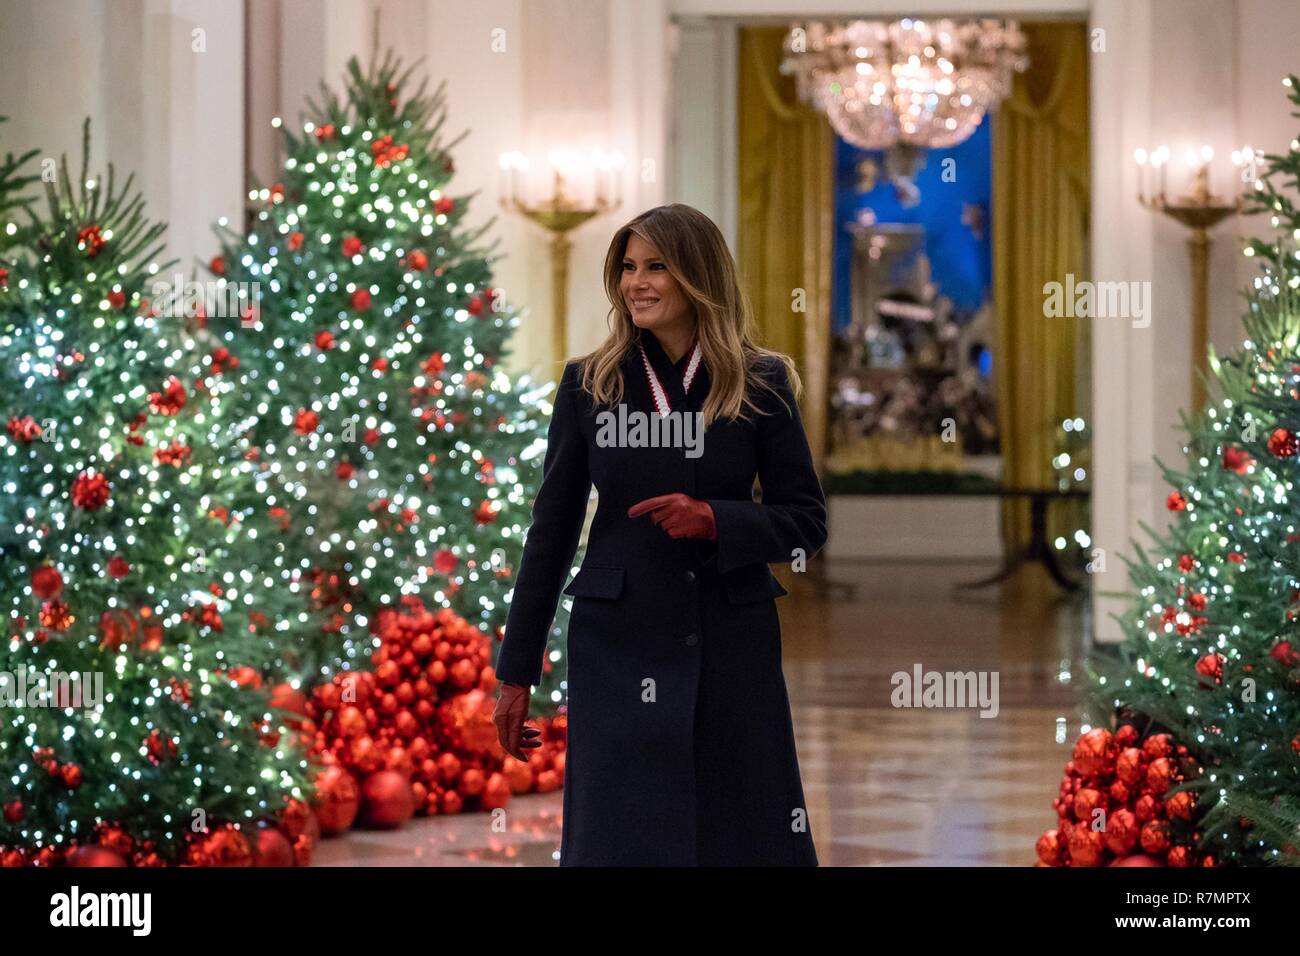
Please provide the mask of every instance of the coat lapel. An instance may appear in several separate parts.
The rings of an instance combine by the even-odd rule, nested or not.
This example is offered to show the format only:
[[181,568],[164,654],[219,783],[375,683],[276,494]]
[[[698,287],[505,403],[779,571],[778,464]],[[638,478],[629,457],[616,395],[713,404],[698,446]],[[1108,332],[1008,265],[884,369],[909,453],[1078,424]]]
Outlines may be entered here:
[[[707,365],[701,360],[691,387],[689,407],[682,382],[682,373],[673,363],[653,333],[643,329],[629,349],[628,358],[633,373],[644,383],[646,379],[645,371],[638,342],[642,346],[668,397],[672,410],[681,411],[696,409],[701,406],[708,389]],[[683,356],[681,361],[687,361],[687,356]],[[646,382],[646,391],[651,390]]]

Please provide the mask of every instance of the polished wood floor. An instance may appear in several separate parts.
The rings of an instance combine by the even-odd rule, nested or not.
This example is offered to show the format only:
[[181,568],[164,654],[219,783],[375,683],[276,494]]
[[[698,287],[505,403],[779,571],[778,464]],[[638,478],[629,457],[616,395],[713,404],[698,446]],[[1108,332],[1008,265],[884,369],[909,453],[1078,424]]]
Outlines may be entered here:
[[[780,600],[785,667],[812,830],[822,866],[937,866],[1032,865],[1035,839],[1056,821],[1051,803],[1080,726],[1071,679],[1085,650],[1088,608],[1080,598],[1064,598],[1037,568],[1029,568],[1004,586],[956,593],[951,584],[980,577],[992,569],[982,564],[826,562],[820,574],[781,574],[791,596]],[[515,797],[509,804],[505,832],[493,832],[489,814],[420,819],[395,832],[356,831],[320,844],[316,865],[357,866],[555,865],[558,860],[562,794]],[[999,710],[996,717],[981,717],[978,710],[891,707],[891,674],[912,671],[918,663],[924,671],[998,672]]]

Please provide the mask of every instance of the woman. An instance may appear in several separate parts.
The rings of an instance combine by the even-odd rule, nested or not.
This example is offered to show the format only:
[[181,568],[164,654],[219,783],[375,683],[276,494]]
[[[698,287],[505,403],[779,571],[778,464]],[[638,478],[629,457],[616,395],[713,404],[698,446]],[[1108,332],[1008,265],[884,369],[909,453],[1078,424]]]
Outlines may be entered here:
[[[604,266],[612,333],[593,353],[565,364],[548,433],[549,443],[496,669],[502,684],[495,715],[502,747],[521,760],[539,744],[537,728],[524,728],[531,685],[540,683],[546,639],[578,542],[593,481],[599,496],[583,565],[563,593],[574,596],[568,634],[568,730],[560,865],[818,865],[799,774],[781,654],[777,597],[786,594],[767,564],[802,561],[816,554],[826,539],[826,507],[794,398],[799,379],[790,359],[754,344],[752,322],[725,239],[712,221],[689,205],[673,204],[644,212],[615,233]],[[704,441],[690,444],[688,426],[667,445],[617,421],[659,422],[656,413],[700,424]],[[755,475],[762,485],[762,504],[752,500]]]

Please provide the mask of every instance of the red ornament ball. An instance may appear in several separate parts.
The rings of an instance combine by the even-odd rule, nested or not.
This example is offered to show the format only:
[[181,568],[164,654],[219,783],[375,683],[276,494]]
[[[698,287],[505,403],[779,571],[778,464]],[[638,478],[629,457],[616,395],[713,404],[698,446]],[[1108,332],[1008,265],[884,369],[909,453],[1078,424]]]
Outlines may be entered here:
[[1300,449],[1300,441],[1295,432],[1285,428],[1277,428],[1271,433],[1267,443],[1268,450],[1277,458],[1290,458],[1295,456]]
[[69,856],[66,865],[74,867],[91,867],[95,868],[110,867],[124,867],[128,866],[126,859],[120,854],[115,851],[99,845],[88,845],[80,847]]
[[1143,744],[1143,753],[1149,759],[1171,756],[1174,752],[1171,735],[1165,733],[1151,735]]
[[[294,688],[289,683],[282,683],[274,686],[271,690],[270,706],[305,717],[308,713],[308,704],[306,696],[302,691]],[[289,726],[296,729],[302,721],[288,720]]]
[[1103,835],[1087,826],[1074,826],[1069,832],[1068,845],[1071,866],[1080,867],[1093,867],[1101,865],[1105,852],[1105,845]]
[[344,767],[334,765],[326,768],[317,777],[314,804],[315,815],[323,836],[331,836],[344,832],[351,827],[358,813],[360,802],[360,792],[355,779]]
[[1198,659],[1195,666],[1195,671],[1203,677],[1208,678],[1217,684],[1221,683],[1224,657],[1216,653],[1209,653]]
[[1161,805],[1157,798],[1151,794],[1147,793],[1138,798],[1133,807],[1133,811],[1138,820],[1144,823],[1153,819],[1158,815]]
[[1113,867],[1161,867],[1166,866],[1164,862],[1152,856],[1144,854],[1136,854],[1116,860],[1109,865]]
[[1087,824],[1091,823],[1097,810],[1105,811],[1107,807],[1107,800],[1105,795],[1099,790],[1089,787],[1083,787],[1075,794],[1072,805],[1073,814],[1076,820],[1081,823]]
[[362,786],[362,806],[361,821],[365,826],[380,829],[393,829],[402,827],[411,817],[415,811],[414,797],[409,779],[405,775],[393,770],[381,770],[366,778]]
[[1153,855],[1162,855],[1170,848],[1169,824],[1163,820],[1150,820],[1143,825],[1139,837],[1143,850]]
[[304,801],[290,798],[280,812],[279,819],[279,825],[282,830],[291,840],[305,832],[308,826],[308,820],[312,815],[311,809]]
[[1140,829],[1140,825],[1134,813],[1125,807],[1112,812],[1107,821],[1105,842],[1108,849],[1119,857],[1131,853],[1138,840]]
[[253,865],[252,849],[243,833],[232,826],[226,826],[197,839],[187,848],[187,864],[193,866],[232,867],[249,867]]
[[354,705],[348,704],[341,708],[337,714],[336,723],[339,735],[346,738],[353,738],[364,734],[366,730],[366,718],[361,709]]
[[278,828],[268,825],[258,828],[255,845],[255,867],[290,867],[295,865],[293,847],[288,837]]
[[460,748],[472,754],[500,753],[499,739],[492,715],[495,704],[494,700],[482,690],[475,689],[452,697],[442,706],[442,719],[449,735]]
[[33,571],[31,577],[31,585],[33,593],[41,599],[46,600],[54,598],[61,593],[63,586],[63,580],[59,571],[51,565],[42,565]]
[[494,773],[489,777],[480,801],[480,808],[485,811],[490,811],[494,809],[505,807],[509,801],[510,795],[510,785],[505,775],[501,773]]
[[1065,844],[1057,830],[1053,829],[1045,832],[1038,840],[1035,847],[1038,860],[1049,866],[1062,866],[1064,861]]
[[1283,640],[1274,645],[1268,656],[1286,668],[1300,664],[1300,653],[1289,641]]
[[1193,863],[1193,853],[1189,847],[1179,845],[1170,848],[1167,854],[1166,859],[1168,866],[1173,867],[1190,867]]
[[71,497],[74,505],[84,510],[91,511],[97,510],[108,501],[110,494],[109,483],[103,474],[90,470],[79,473],[73,482],[71,489]]
[[1078,738],[1072,754],[1072,761],[1077,772],[1084,778],[1094,778],[1102,776],[1113,768],[1116,753],[1113,737],[1109,731],[1103,728],[1096,728]]
[[1164,794],[1176,776],[1176,769],[1169,758],[1161,757],[1151,762],[1146,775],[1146,785],[1153,795],[1158,797]]
[[529,792],[532,788],[534,780],[534,773],[530,763],[525,762],[508,755],[503,762],[502,772],[506,775],[511,791],[516,794]]
[[296,432],[301,435],[306,435],[315,431],[319,424],[319,417],[316,412],[305,408],[298,411],[294,417],[294,427]]
[[1165,810],[1169,818],[1190,821],[1195,807],[1195,795],[1189,791],[1180,791],[1169,798],[1165,803]]
[[1242,449],[1231,446],[1224,447],[1222,459],[1222,467],[1226,470],[1232,471],[1238,474],[1245,474],[1254,461],[1247,452]]

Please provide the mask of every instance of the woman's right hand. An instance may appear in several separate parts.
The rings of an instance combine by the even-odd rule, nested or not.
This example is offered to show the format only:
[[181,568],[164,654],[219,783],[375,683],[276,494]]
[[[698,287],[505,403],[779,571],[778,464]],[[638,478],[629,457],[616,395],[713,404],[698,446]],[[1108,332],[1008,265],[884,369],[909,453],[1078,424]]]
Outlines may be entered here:
[[523,726],[528,717],[528,708],[531,694],[529,688],[510,683],[502,683],[493,716],[501,745],[506,752],[517,759],[528,762],[525,750],[538,748],[543,744],[538,738],[542,732],[537,728]]

